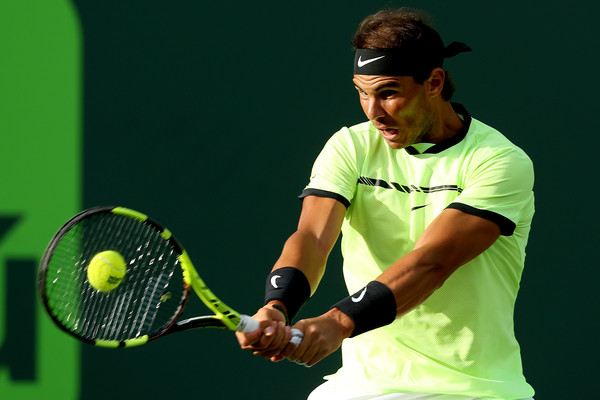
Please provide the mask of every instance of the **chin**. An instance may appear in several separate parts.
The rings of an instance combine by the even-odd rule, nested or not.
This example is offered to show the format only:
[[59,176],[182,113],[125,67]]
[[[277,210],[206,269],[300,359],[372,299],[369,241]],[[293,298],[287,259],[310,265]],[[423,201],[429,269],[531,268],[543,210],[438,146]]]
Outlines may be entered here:
[[393,149],[402,149],[409,146],[407,144],[403,144],[394,142],[386,141],[389,147]]

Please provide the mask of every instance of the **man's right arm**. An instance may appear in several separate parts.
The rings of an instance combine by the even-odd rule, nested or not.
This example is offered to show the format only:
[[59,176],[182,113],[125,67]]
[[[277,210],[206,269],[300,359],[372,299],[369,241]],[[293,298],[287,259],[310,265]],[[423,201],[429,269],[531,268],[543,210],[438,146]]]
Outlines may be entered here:
[[[310,295],[316,290],[325,271],[327,259],[340,234],[342,224],[347,208],[337,200],[325,197],[307,196],[303,201],[302,210],[297,229],[287,240],[279,258],[273,267],[272,271],[291,266],[301,271],[306,277],[310,286]],[[274,309],[272,304],[277,304],[285,308],[285,304],[277,300],[273,300],[257,311],[254,317],[260,321],[261,330],[247,334],[237,333],[241,348],[253,351],[255,355],[276,360],[278,355],[288,342],[291,336],[290,329],[282,325],[283,315],[280,311]]]
[[285,243],[281,256],[274,265],[273,270],[288,266],[292,266],[302,271],[308,279],[311,289],[311,295],[315,291],[325,271],[327,258],[338,238],[346,211],[345,205],[336,200],[331,198],[312,196],[304,197],[302,210],[297,230]]

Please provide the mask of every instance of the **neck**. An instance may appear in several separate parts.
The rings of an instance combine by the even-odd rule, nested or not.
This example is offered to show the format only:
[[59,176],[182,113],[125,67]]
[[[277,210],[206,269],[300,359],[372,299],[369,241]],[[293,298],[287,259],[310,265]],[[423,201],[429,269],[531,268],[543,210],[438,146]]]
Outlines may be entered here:
[[435,124],[434,130],[435,134],[432,143],[438,143],[448,139],[460,133],[463,128],[463,122],[452,107],[450,101],[441,101],[437,106],[436,114],[439,117]]

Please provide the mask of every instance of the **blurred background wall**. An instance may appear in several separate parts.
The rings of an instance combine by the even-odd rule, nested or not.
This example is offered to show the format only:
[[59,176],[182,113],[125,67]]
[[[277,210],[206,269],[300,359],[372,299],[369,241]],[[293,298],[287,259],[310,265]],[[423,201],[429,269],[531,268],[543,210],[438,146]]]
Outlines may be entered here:
[[[251,314],[261,304],[264,279],[297,221],[301,203],[296,198],[308,180],[311,164],[328,137],[338,128],[364,120],[351,80],[353,54],[349,43],[358,23],[367,15],[385,7],[412,6],[427,10],[446,43],[456,40],[468,43],[474,50],[446,63],[458,86],[455,100],[466,105],[473,116],[495,127],[528,152],[535,164],[537,207],[516,314],[516,334],[521,344],[525,373],[537,392],[536,399],[586,398],[595,391],[592,378],[597,370],[598,301],[594,293],[599,264],[594,254],[598,184],[594,152],[599,144],[596,117],[598,82],[595,69],[600,58],[594,41],[600,34],[596,18],[600,6],[594,2],[530,1],[316,1],[294,2],[201,1],[25,0],[0,2],[0,326],[0,399],[117,399],[191,396],[234,400],[247,390],[246,398],[302,399],[341,363],[337,353],[310,369],[286,362],[272,364],[240,351],[233,335],[220,331],[187,332],[138,348],[116,351],[84,346],[59,331],[43,313],[35,291],[37,265],[48,240],[62,223],[82,208],[108,204],[134,207],[168,226],[185,245],[207,284],[229,304]],[[316,316],[344,295],[339,255],[335,249],[321,289],[299,316]],[[190,315],[206,312],[196,301],[185,311]]]

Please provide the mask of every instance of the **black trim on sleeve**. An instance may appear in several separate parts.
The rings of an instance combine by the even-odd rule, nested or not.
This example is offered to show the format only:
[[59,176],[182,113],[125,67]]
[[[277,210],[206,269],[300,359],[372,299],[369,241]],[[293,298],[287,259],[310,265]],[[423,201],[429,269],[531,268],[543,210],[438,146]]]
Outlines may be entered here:
[[337,193],[324,190],[316,189],[309,189],[304,190],[298,198],[302,200],[308,196],[313,196],[329,198],[335,199],[341,203],[347,208],[351,205],[350,201],[343,196]]
[[473,215],[480,217],[495,223],[500,227],[502,236],[511,236],[514,232],[516,225],[513,221],[499,214],[492,211],[479,209],[462,203],[455,203],[448,204],[447,208],[454,209]]

